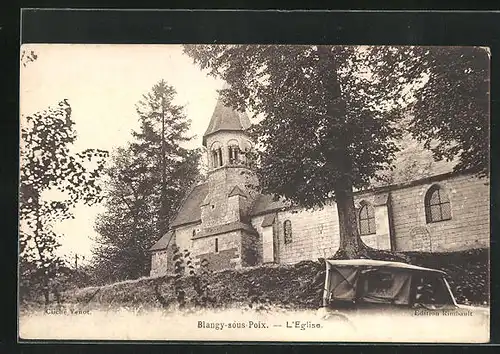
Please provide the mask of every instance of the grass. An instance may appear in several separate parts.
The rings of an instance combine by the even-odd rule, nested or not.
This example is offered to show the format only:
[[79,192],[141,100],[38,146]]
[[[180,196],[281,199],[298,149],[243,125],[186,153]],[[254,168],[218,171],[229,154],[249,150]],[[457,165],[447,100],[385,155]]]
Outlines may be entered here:
[[[291,310],[313,310],[320,307],[324,275],[324,263],[317,261],[304,261],[294,265],[264,266],[215,272],[206,276],[209,286],[209,294],[213,299],[213,308],[224,308],[228,306],[244,308],[257,308],[270,305]],[[63,294],[63,303],[68,306],[77,306],[86,308],[103,310],[119,308],[154,310],[166,309],[176,304],[172,275],[159,277],[144,277],[139,279],[124,281],[99,287],[91,287],[69,290]],[[489,305],[489,251],[484,249],[442,254],[415,252],[406,254],[413,264],[444,270],[457,301],[462,304]],[[181,287],[186,293],[187,306],[192,305],[198,297],[193,287],[194,277],[184,277],[181,281]],[[22,303],[20,311],[32,312],[42,308],[40,302]]]
[[[48,308],[61,313],[48,312],[37,302],[22,304],[20,314],[20,336],[27,339],[97,339],[153,340],[288,341],[341,341],[460,342],[484,342],[488,340],[488,321],[479,317],[469,318],[446,317],[436,318],[413,316],[398,319],[388,314],[382,314],[358,321],[356,329],[321,321],[316,312],[320,303],[324,274],[324,264],[319,261],[305,261],[294,265],[280,266],[264,266],[233,270],[224,270],[207,275],[210,296],[214,299],[213,308],[201,309],[193,306],[197,296],[193,286],[193,277],[181,278],[181,286],[186,291],[187,308],[179,310],[175,296],[172,276],[148,277],[125,281],[100,287],[90,287],[72,290],[64,293],[62,306]],[[453,291],[459,303],[487,305],[489,301],[489,250],[471,250],[444,254],[407,253],[411,263],[446,271]],[[225,323],[224,329],[199,328],[199,320],[208,323]],[[302,323],[321,323],[321,328],[295,328],[295,321]],[[268,323],[268,329],[248,328],[250,321]],[[228,323],[246,324],[247,328],[229,328]],[[81,313],[72,314],[75,310]]]

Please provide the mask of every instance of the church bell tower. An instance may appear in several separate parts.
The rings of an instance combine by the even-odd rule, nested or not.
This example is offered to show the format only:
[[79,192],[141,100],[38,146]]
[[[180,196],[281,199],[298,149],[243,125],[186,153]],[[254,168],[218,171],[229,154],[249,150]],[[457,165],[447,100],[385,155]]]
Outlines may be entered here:
[[250,126],[250,121],[247,115],[232,108],[225,104],[223,97],[219,97],[207,129],[203,137],[203,145],[207,154],[208,168],[208,192],[201,205],[201,230],[193,239],[193,245],[196,254],[200,254],[211,262],[213,269],[232,267],[237,267],[256,264],[250,252],[256,245],[257,232],[251,225],[249,216],[255,194],[251,186],[257,184],[257,179],[249,168],[246,160],[245,151],[250,150],[253,146],[247,131]]
[[202,221],[205,226],[215,226],[223,223],[240,221],[246,223],[253,192],[249,186],[256,182],[255,178],[248,166],[244,152],[250,150],[253,145],[246,131],[250,126],[250,121],[246,113],[237,111],[224,103],[223,98],[219,97],[207,129],[203,137],[203,144],[206,150],[208,165],[208,175],[209,191],[202,206]]

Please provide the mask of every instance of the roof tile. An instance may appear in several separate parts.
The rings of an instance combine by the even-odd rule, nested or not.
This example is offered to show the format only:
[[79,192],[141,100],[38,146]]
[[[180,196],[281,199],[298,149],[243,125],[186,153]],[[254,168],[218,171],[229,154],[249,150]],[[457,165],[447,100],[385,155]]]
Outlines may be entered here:
[[174,231],[169,231],[163,235],[149,250],[152,251],[161,250],[166,249],[169,245],[174,234]]
[[194,187],[190,194],[186,197],[174,220],[170,226],[175,227],[186,224],[197,222],[201,221],[201,211],[200,207],[203,201],[208,193],[208,183],[204,183]]
[[203,137],[203,145],[206,145],[206,137],[218,131],[222,131],[226,130],[233,131],[243,131],[249,128],[251,124],[249,118],[246,113],[239,112],[225,105],[223,101],[222,97],[219,97],[208,127]]

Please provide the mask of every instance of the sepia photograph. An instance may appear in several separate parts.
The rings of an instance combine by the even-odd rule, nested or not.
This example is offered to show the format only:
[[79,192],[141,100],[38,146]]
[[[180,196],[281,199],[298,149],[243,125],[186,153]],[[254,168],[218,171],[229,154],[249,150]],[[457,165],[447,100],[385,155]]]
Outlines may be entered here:
[[18,327],[19,340],[106,340],[191,341],[486,343],[490,341],[490,48],[477,46],[408,46],[225,44],[46,44],[21,45],[20,92]]

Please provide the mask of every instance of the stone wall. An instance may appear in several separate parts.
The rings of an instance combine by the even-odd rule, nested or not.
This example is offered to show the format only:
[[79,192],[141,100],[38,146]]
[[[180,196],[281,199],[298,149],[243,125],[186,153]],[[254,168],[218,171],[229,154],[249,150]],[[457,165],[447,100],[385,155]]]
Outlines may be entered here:
[[228,197],[234,186],[239,186],[240,190],[246,191],[245,185],[254,183],[252,176],[248,174],[248,170],[245,168],[230,166],[226,166],[209,172],[208,182],[209,184],[209,192],[201,208],[202,220],[203,226],[208,228],[213,226],[226,224],[240,219],[240,210],[244,215],[251,204],[251,199],[237,196]]
[[158,276],[167,274],[169,271],[169,266],[171,258],[170,256],[169,258],[170,252],[166,249],[160,250],[152,252],[152,255],[150,276]]
[[180,227],[175,230],[175,241],[180,250],[183,251],[186,249],[191,251],[193,248],[193,241],[192,239],[194,234],[200,232],[201,228],[201,224],[200,223],[196,224],[193,224]]
[[259,215],[261,216],[256,216],[251,218],[251,223],[253,227],[257,231],[259,235],[256,237],[255,242],[256,242],[255,247],[258,256],[258,262],[262,264],[263,243],[262,244],[263,239],[262,234],[263,234],[263,230],[262,226],[261,226],[265,216],[263,215]]
[[[334,204],[329,204],[320,210],[308,211],[296,209],[292,210],[281,211],[276,214],[275,225],[277,238],[276,251],[276,262],[283,264],[291,264],[303,260],[316,260],[332,254],[338,249],[338,221],[336,207]],[[263,216],[252,218],[252,223],[254,227],[260,234],[258,248],[262,255],[262,226]],[[284,237],[283,224],[285,220],[290,220],[292,229],[292,241],[286,245],[284,241]]]
[[366,193],[368,194],[356,195],[354,198],[355,204],[358,214],[363,203],[369,204],[374,210],[376,232],[373,234],[361,235],[361,238],[365,244],[373,248],[388,250],[391,250],[394,246],[391,241],[393,234],[392,222],[390,216],[392,210],[390,193],[380,193],[376,194],[372,193]]
[[[215,270],[230,268],[241,268],[241,231],[233,231],[228,233],[199,238],[193,240],[193,254],[195,261],[195,266],[198,267],[201,261],[205,258],[209,261],[209,268]],[[218,253],[215,249],[216,238],[218,245]]]
[[[366,201],[375,207],[376,234],[362,237],[365,243],[373,247],[406,251],[445,252],[487,247],[490,241],[489,218],[489,187],[487,179],[478,179],[469,175],[457,175],[437,182],[447,194],[450,200],[452,219],[428,224],[425,217],[424,196],[433,183],[423,183],[376,193],[360,193],[355,196],[355,204]],[[331,204],[320,210],[308,211],[296,209],[277,212],[272,226],[276,240],[274,244],[275,252],[274,263],[289,264],[305,260],[313,260],[333,255],[338,248],[339,243],[337,210],[335,204]],[[252,225],[258,232],[259,236],[253,236],[237,231],[192,240],[193,231],[201,228],[200,224],[177,228],[176,233],[176,241],[181,250],[189,249],[197,261],[208,256],[215,270],[228,265],[231,269],[252,264],[242,256],[244,250],[254,247],[258,264],[262,262],[262,239],[264,214],[251,218]],[[167,265],[166,254],[154,252],[152,262],[152,274],[160,274]],[[292,227],[292,242],[285,245],[283,226],[284,220],[290,220]],[[215,253],[215,238],[217,238],[219,251]]]
[[478,179],[472,176],[463,175],[437,182],[447,193],[450,200],[452,218],[449,220],[426,224],[424,201],[425,193],[433,184],[429,183],[392,191],[392,214],[395,237],[395,248],[400,251],[428,251],[433,252],[456,251],[474,248],[489,247],[490,236],[489,221],[489,191],[488,180]]
[[[428,224],[425,217],[424,197],[426,192],[434,183],[426,183],[375,193],[360,193],[355,196],[355,205],[359,207],[361,200],[370,203],[375,210],[376,233],[372,235],[362,236],[363,241],[371,247],[399,251],[449,252],[477,248],[489,247],[490,238],[489,221],[489,189],[488,180],[478,179],[469,175],[460,175],[437,182],[448,194],[451,205],[452,219]],[[295,263],[304,260],[312,260],[333,255],[338,248],[339,242],[338,219],[336,208],[334,204],[319,210],[311,211],[297,210],[278,211],[275,223],[278,238],[276,262],[284,264]],[[263,214],[252,218],[252,224],[259,233],[257,249],[262,258],[262,239],[263,229],[261,225],[264,218]],[[292,223],[292,243],[284,244],[283,222],[288,219]]]
[[215,271],[226,269],[236,268],[236,264],[234,260],[238,258],[238,250],[235,246],[234,248],[227,249],[220,251],[216,253],[212,252],[212,253],[201,254],[196,256],[196,266],[198,267],[200,263],[204,259],[208,261],[208,269]]

